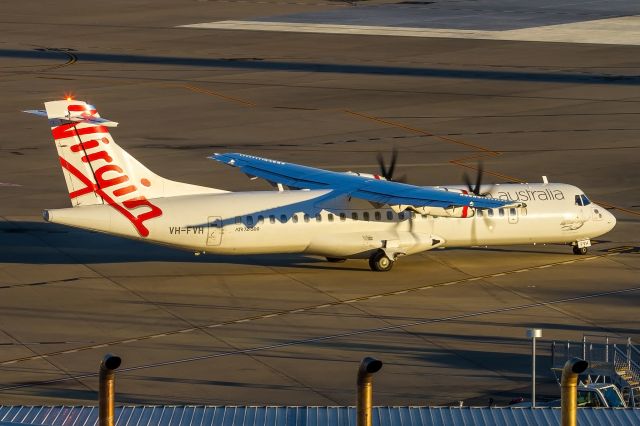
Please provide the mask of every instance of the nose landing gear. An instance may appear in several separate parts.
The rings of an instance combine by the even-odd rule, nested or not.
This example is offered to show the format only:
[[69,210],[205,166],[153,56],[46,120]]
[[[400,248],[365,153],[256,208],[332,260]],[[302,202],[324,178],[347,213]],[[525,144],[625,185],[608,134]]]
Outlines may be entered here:
[[584,240],[578,241],[572,244],[573,253],[577,255],[586,255],[588,251],[588,249],[591,245],[591,243],[589,239]]
[[588,252],[588,247],[579,247],[576,245],[575,245],[571,248],[573,248],[573,253],[576,255],[586,255]]

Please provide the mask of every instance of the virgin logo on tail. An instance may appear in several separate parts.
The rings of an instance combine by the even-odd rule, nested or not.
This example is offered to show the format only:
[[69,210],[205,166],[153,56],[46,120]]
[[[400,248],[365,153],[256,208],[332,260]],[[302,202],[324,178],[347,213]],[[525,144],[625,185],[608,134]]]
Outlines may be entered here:
[[[78,138],[80,142],[70,147],[71,155],[77,155],[81,162],[89,164],[95,179],[91,179],[63,157],[59,157],[62,167],[83,183],[86,187],[69,193],[71,199],[90,193],[94,193],[101,197],[106,203],[115,209],[131,222],[141,237],[147,237],[150,233],[144,222],[162,215],[162,210],[138,192],[138,188],[131,180],[122,167],[114,163],[114,159],[104,147],[110,143],[109,139],[105,137],[82,141],[82,135],[109,134],[107,128],[103,126],[90,126],[77,128],[74,123],[67,123],[52,128],[52,134],[56,141],[69,138]],[[147,179],[142,179],[140,183],[146,186],[152,185]],[[145,211],[135,214],[133,210],[145,207]],[[96,113],[92,111],[88,113],[92,115]]]

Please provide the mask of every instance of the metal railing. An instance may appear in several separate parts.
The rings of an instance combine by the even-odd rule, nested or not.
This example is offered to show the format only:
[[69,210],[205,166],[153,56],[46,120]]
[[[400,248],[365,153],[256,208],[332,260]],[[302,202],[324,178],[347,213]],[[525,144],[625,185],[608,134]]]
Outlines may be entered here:
[[554,341],[551,345],[552,363],[552,368],[561,368],[567,360],[576,357],[589,361],[591,371],[612,369],[611,360],[613,356],[613,350],[614,344],[609,343],[608,339],[604,342],[595,342],[585,340],[581,341],[568,341],[560,343]]
[[612,382],[620,387],[629,406],[640,407],[640,348],[632,343],[630,338],[623,340],[615,337],[592,335],[585,335],[581,341],[551,342],[552,369],[559,370],[569,358],[579,357],[589,362],[589,369],[584,373],[588,375],[588,380],[593,380],[594,375],[596,382],[600,380]]
[[616,383],[622,390],[624,396],[628,406],[635,407],[640,406],[640,363],[636,362],[633,358],[639,356],[640,352],[632,345],[626,345],[626,347],[618,347],[617,344],[614,348],[613,361]]

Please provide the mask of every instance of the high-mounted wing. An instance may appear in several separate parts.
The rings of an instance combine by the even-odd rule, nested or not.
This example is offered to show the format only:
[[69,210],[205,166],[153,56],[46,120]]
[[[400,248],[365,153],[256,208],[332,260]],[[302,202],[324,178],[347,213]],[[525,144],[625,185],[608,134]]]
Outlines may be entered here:
[[404,205],[416,207],[462,207],[466,206],[483,209],[492,208],[497,208],[513,204],[513,202],[493,198],[464,194],[433,187],[421,187],[413,185],[361,176],[354,174],[336,172],[238,153],[216,154],[209,158],[238,168],[247,175],[260,177],[269,181],[297,188],[314,189],[332,189],[339,193],[381,204],[396,205]]

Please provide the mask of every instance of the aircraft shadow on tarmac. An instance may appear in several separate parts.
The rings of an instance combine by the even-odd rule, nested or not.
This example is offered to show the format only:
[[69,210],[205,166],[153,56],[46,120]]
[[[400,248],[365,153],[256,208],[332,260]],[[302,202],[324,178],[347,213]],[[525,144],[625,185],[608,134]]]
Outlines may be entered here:
[[[405,67],[378,65],[344,64],[275,61],[258,58],[248,58],[248,60],[240,60],[232,58],[209,58],[148,56],[142,55],[93,52],[72,52],[80,60],[101,63],[152,64],[174,66],[184,66],[208,68],[222,68],[276,71],[288,71],[374,75],[404,76],[490,80],[499,80],[591,84],[637,85],[640,77],[636,76],[595,73],[590,74],[565,72],[517,71],[497,70],[463,69],[416,67]],[[43,50],[0,49],[0,57],[28,59],[51,59],[58,58],[67,60],[68,56],[64,51],[69,49],[52,49]]]
[[[25,221],[0,221],[0,263],[49,264],[86,264],[146,262],[224,263],[228,264],[289,267],[327,270],[370,271],[365,261],[361,265],[354,263],[352,267],[347,264],[332,264],[319,257],[291,254],[239,256],[204,254],[196,257],[193,252],[109,235],[96,232],[72,228],[49,223]],[[575,256],[563,247],[545,248],[536,249],[528,246],[504,247],[451,248],[447,250],[474,250],[491,252],[545,254],[562,254],[563,249],[568,256]]]
[[49,264],[85,264],[148,262],[222,263],[243,265],[274,266],[316,269],[332,269],[362,271],[370,271],[365,261],[358,267],[331,264],[321,258],[294,254],[243,256],[228,256],[207,254],[196,257],[192,252],[85,230],[72,228],[49,223],[25,221],[0,222],[0,263]]

